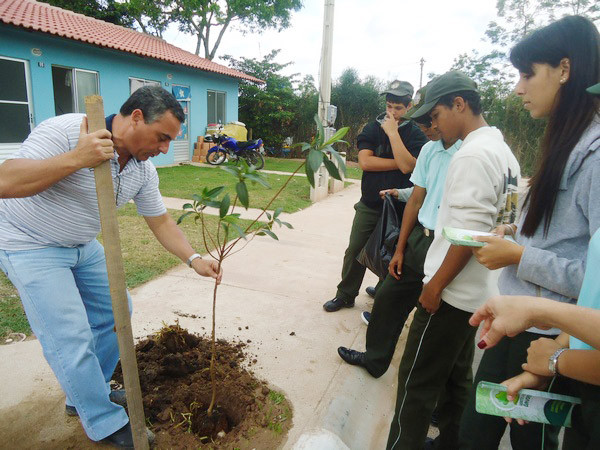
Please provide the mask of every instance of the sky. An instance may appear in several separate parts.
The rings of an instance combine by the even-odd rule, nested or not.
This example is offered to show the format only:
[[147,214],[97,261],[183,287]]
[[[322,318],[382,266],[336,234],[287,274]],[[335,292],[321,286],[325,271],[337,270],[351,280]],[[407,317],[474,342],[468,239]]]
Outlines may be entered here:
[[[406,80],[418,89],[420,73],[420,59],[424,57],[423,84],[427,82],[427,74],[433,72],[439,74],[448,71],[457,55],[477,49],[482,53],[491,47],[482,40],[488,23],[496,18],[495,0],[422,0],[409,2],[405,0],[337,0],[335,4],[332,55],[332,79],[337,78],[348,66],[357,69],[361,77],[372,75],[385,81],[397,79]],[[260,59],[274,49],[282,49],[275,62],[282,63],[293,62],[284,72],[287,76],[292,73],[311,74],[318,83],[323,26],[324,0],[304,0],[304,8],[292,14],[290,27],[280,32],[265,30],[261,33],[243,34],[232,28],[225,33],[214,62],[224,63],[218,56],[228,54],[236,58],[247,57]],[[195,38],[184,34],[172,27],[162,37],[170,43],[194,53],[196,44]]]

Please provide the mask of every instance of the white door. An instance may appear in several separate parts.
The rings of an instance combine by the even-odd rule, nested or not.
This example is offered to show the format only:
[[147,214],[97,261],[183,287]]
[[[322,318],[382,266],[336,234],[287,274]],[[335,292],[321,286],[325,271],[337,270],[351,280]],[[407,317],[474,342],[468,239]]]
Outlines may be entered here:
[[180,133],[173,142],[174,162],[177,163],[186,162],[190,160],[190,138],[189,133],[191,92],[189,86],[179,85],[172,85],[172,92],[174,96],[180,104],[183,110],[185,118],[184,122],[181,125]]
[[28,61],[0,56],[0,163],[6,159],[19,148],[34,126],[33,119],[29,81],[29,70]]

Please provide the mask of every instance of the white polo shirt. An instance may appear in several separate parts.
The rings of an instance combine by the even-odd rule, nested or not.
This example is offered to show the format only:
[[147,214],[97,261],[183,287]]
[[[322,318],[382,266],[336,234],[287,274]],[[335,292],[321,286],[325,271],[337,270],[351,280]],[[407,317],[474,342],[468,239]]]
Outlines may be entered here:
[[[0,199],[0,250],[27,250],[48,247],[74,247],[94,240],[100,231],[100,223],[93,169],[84,168],[63,179],[39,194],[24,198]],[[120,174],[116,151],[114,158],[110,161],[117,206],[121,206],[133,199],[140,215],[147,216],[158,216],[167,212],[158,188],[159,181],[155,166],[149,161],[139,161],[133,158],[128,161]],[[20,148],[11,158],[46,159],[74,149],[78,141],[83,114],[65,114],[45,121],[35,128]]]

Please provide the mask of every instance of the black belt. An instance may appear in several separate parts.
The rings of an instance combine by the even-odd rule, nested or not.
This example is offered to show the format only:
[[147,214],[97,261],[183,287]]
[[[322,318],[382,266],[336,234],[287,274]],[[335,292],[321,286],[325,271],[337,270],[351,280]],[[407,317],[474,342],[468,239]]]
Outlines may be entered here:
[[416,226],[418,226],[422,228],[423,232],[424,235],[429,238],[430,237],[434,238],[434,230],[431,230],[425,227],[418,221],[416,222]]

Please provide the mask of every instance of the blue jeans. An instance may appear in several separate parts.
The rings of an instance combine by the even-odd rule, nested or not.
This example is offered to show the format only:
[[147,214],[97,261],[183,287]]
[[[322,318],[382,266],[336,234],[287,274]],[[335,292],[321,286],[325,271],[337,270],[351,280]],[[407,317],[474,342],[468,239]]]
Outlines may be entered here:
[[[89,243],[72,248],[56,247],[22,251],[0,251],[0,266],[18,290],[31,328],[41,343],[44,355],[66,395],[67,404],[76,408],[86,433],[91,440],[99,441],[126,425],[129,420],[124,408],[109,401],[109,383],[119,358],[119,354],[107,276],[104,249],[96,239]],[[130,311],[131,300],[128,294]]]

